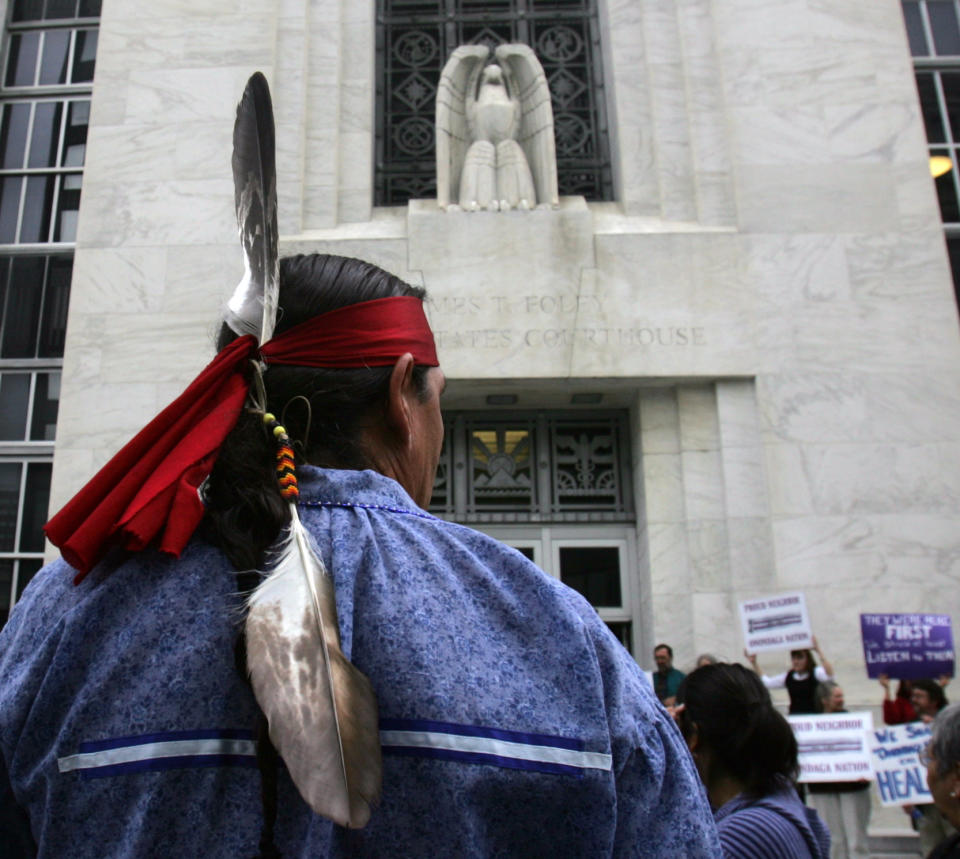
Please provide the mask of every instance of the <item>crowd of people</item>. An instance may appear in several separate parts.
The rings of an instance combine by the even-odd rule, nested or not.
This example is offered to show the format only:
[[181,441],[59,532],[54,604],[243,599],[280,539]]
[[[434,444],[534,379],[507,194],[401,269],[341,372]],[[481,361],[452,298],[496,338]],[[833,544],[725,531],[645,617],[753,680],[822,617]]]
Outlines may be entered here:
[[[769,676],[761,671],[756,654],[744,652],[756,681],[745,681],[742,666],[721,664],[712,654],[699,655],[689,676],[673,667],[673,648],[662,642],[654,650],[656,669],[649,676],[658,697],[675,715],[696,762],[719,822],[736,813],[730,821],[718,825],[726,856],[813,856],[822,855],[837,859],[869,856],[868,829],[871,811],[870,780],[796,784],[797,766],[795,742],[791,759],[782,726],[770,712],[772,705],[768,690],[787,689],[789,715],[847,712],[843,690],[834,678],[833,666],[813,637],[811,650],[791,650],[789,669]],[[960,705],[948,706],[944,689],[950,678],[900,680],[892,697],[889,676],[881,674],[883,720],[887,725],[921,722],[936,726],[928,757],[929,789],[935,799],[933,803],[903,806],[919,836],[922,857],[960,857],[960,835],[956,830],[960,806]],[[766,749],[764,761],[772,767],[763,788],[747,768],[760,763],[750,761],[751,749]],[[791,820],[795,826],[786,830],[790,838],[803,837],[805,846],[785,840],[782,817]],[[807,802],[806,817],[797,816],[797,803]],[[777,805],[781,818],[770,818],[772,807]],[[711,697],[701,696],[706,688]]]

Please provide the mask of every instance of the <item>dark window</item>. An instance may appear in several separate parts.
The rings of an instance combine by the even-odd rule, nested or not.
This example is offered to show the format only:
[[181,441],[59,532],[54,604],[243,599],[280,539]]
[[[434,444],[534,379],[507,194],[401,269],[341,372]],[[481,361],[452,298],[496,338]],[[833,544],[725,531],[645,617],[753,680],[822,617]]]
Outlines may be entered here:
[[0,358],[60,358],[63,354],[73,257],[64,254],[56,255],[0,256]]
[[617,548],[608,546],[599,547],[578,546],[559,548],[560,577],[564,584],[578,591],[595,607],[619,607],[622,603],[620,580],[620,567],[619,552]]
[[377,53],[377,117],[375,199],[377,205],[398,205],[414,197],[435,196],[435,99],[440,73],[452,50],[461,44],[486,44],[492,47],[509,42],[530,44],[543,66],[552,96],[560,193],[596,200],[612,200],[612,183],[596,0],[429,0],[378,0]]
[[33,21],[98,17],[101,13],[101,0],[14,0],[13,4],[12,19],[14,23]]

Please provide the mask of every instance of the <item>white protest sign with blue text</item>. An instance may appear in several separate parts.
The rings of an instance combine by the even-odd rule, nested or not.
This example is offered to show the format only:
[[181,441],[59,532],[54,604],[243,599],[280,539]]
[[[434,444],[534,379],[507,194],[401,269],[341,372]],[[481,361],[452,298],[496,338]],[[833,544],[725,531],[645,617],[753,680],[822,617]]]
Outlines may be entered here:
[[803,592],[792,592],[740,601],[739,605],[745,648],[751,654],[763,651],[805,649],[812,648],[812,637],[810,623]]
[[920,721],[904,724],[884,727],[873,731],[872,749],[874,770],[882,804],[886,806],[932,803],[932,797],[926,784],[926,768],[919,762],[919,755],[929,740],[931,732],[929,726]]
[[873,771],[870,744],[873,729],[872,714],[868,712],[843,713],[789,716],[788,720],[797,740],[800,769],[799,782],[851,782],[873,780]]

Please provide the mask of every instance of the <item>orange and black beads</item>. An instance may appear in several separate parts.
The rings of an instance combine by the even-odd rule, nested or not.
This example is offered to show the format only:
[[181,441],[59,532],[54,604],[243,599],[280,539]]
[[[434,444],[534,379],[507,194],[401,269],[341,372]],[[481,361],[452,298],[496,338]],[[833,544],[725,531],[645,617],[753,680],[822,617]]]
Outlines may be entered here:
[[264,424],[273,435],[277,443],[276,458],[276,471],[282,497],[288,501],[295,502],[299,496],[294,460],[294,453],[288,436],[284,427],[277,422],[275,416],[270,413],[264,413],[263,418]]

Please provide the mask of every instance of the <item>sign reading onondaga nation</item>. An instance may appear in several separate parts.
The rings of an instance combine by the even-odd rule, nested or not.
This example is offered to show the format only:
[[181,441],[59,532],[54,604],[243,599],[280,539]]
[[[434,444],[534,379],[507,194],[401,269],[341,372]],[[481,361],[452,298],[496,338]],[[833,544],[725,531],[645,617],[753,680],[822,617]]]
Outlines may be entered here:
[[800,770],[799,781],[805,783],[870,781],[873,777],[873,772],[870,743],[873,728],[872,715],[868,712],[844,712],[816,715],[796,715],[787,717],[797,741]]
[[868,677],[875,678],[882,674],[898,679],[928,678],[954,674],[954,651],[950,616],[939,614],[860,614],[861,632]]
[[919,762],[919,755],[929,740],[931,733],[930,726],[919,721],[876,729],[872,734],[873,766],[881,801],[884,806],[931,803],[932,799],[926,780],[926,768]]
[[812,647],[812,635],[803,592],[792,592],[773,596],[740,601],[739,606],[746,652],[753,654],[761,651],[805,649]]

